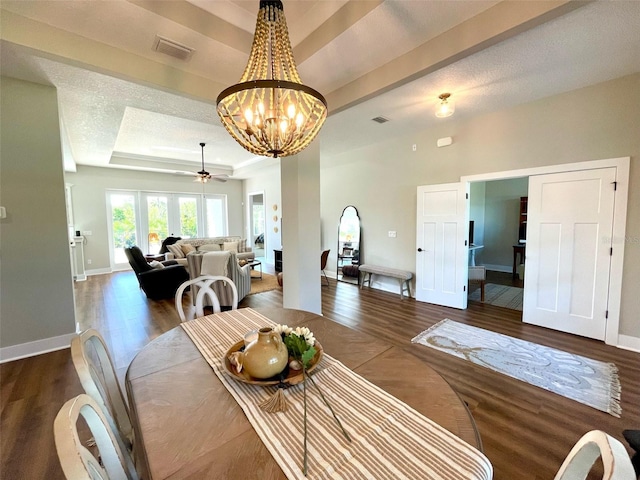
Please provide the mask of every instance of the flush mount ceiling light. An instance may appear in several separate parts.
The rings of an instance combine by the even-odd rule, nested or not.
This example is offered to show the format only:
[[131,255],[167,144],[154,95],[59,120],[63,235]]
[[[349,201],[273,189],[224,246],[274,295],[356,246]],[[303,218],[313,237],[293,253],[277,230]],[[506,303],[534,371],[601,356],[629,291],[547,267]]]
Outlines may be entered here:
[[305,149],[317,135],[327,116],[327,102],[320,93],[301,82],[292,53],[282,2],[278,0],[261,0],[252,47],[248,63],[239,83],[222,91],[217,98],[217,111],[225,128],[242,147],[257,155],[277,158],[293,155]]
[[435,116],[439,118],[444,118],[453,115],[455,110],[455,106],[454,102],[450,99],[451,93],[443,93],[437,97],[441,100],[435,113]]

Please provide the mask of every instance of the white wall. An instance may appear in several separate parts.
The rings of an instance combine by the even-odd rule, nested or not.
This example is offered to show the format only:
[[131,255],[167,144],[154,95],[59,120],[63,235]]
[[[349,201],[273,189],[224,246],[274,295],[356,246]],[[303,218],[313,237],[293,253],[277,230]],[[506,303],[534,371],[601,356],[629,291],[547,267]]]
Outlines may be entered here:
[[[192,177],[158,173],[82,166],[78,166],[77,173],[66,172],[66,182],[73,184],[72,193],[75,229],[82,231],[91,231],[92,235],[87,237],[84,248],[85,266],[87,273],[110,270],[110,263],[108,237],[108,224],[106,198],[106,190],[111,189],[179,193],[202,193],[202,184],[194,182]],[[205,193],[227,195],[228,218],[229,235],[243,236],[245,221],[243,203],[243,182],[238,180],[230,180],[226,183],[212,182],[205,184]],[[91,264],[86,263],[91,260]]]
[[0,89],[2,118],[1,145],[0,205],[6,207],[7,218],[0,220],[0,230],[2,287],[0,291],[1,357],[5,359],[68,346],[70,337],[75,331],[75,312],[69,241],[67,227],[63,170],[56,89],[0,76]]
[[[251,178],[244,180],[244,196],[245,202],[248,206],[248,195],[255,192],[264,191],[265,215],[265,251],[266,263],[274,264],[274,249],[280,249],[282,246],[282,239],[281,235],[282,223],[281,219],[282,215],[280,165],[278,164],[259,170]],[[276,227],[278,231],[273,231]]]
[[[437,127],[414,134],[395,138],[341,154],[321,159],[321,212],[323,224],[323,245],[332,248],[337,244],[337,221],[344,206],[354,204],[361,215],[363,233],[363,256],[365,263],[378,264],[415,271],[416,203],[416,186],[460,181],[461,176],[592,160],[631,156],[631,163],[620,328],[622,334],[640,338],[640,295],[636,294],[640,274],[640,168],[637,164],[640,152],[640,73],[475,118],[463,118],[464,106],[459,104],[455,115],[444,120]],[[453,146],[436,148],[436,139],[453,136]],[[397,230],[397,238],[387,237],[388,230]],[[412,144],[417,144],[417,152],[412,151]],[[385,139],[382,124],[380,138]],[[335,264],[335,251],[330,260]]]

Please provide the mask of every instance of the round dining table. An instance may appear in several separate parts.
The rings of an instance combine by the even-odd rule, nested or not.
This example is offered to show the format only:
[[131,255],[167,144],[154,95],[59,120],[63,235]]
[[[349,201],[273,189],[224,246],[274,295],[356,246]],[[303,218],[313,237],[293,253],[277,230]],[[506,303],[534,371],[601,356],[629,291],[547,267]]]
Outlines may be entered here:
[[[138,353],[128,368],[125,382],[135,434],[135,450],[137,465],[144,478],[156,480],[171,478],[285,479],[284,474],[260,439],[238,404],[219,379],[182,327],[178,326],[153,340]],[[478,449],[482,449],[481,441],[471,414],[465,404],[445,380],[425,362],[404,349],[316,314],[299,310],[276,308],[257,308],[257,312],[281,324],[307,326],[321,342],[325,353],[340,361],[347,367]]]

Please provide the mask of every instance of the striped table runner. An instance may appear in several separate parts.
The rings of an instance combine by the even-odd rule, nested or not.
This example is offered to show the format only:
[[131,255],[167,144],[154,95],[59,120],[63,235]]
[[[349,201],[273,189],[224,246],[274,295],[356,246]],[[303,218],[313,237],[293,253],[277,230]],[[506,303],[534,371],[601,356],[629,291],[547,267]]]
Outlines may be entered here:
[[[464,479],[492,479],[492,467],[488,459],[479,451],[405,404],[355,373],[325,353],[320,364],[313,373],[313,377],[339,417],[352,439],[351,444],[347,441],[314,387],[307,382],[308,462],[308,479],[413,479],[418,478],[447,480]],[[240,405],[255,430],[287,477],[291,479],[303,479],[303,383],[284,391],[289,407],[286,412],[268,413],[257,406],[276,392],[276,387],[265,387],[243,383],[234,379],[225,371],[222,360],[228,349],[248,331],[276,324],[252,309],[244,308],[199,318],[181,325],[222,382]]]

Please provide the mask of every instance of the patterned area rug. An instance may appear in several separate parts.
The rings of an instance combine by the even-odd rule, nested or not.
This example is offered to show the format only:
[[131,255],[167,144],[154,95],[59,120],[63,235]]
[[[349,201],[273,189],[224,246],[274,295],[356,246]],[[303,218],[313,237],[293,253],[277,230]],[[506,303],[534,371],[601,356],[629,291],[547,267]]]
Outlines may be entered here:
[[[485,303],[506,308],[523,311],[523,289],[521,288],[487,283],[485,286]],[[467,299],[480,302],[481,296],[480,288],[478,288],[471,293]]]
[[277,282],[276,276],[265,273],[263,273],[262,281],[259,277],[259,271],[257,270],[252,271],[251,288],[249,295],[260,293],[280,288]]
[[486,330],[445,319],[413,338],[411,343],[418,343],[452,355],[558,394],[618,417],[621,413],[620,400],[620,386],[616,364],[602,362]]

